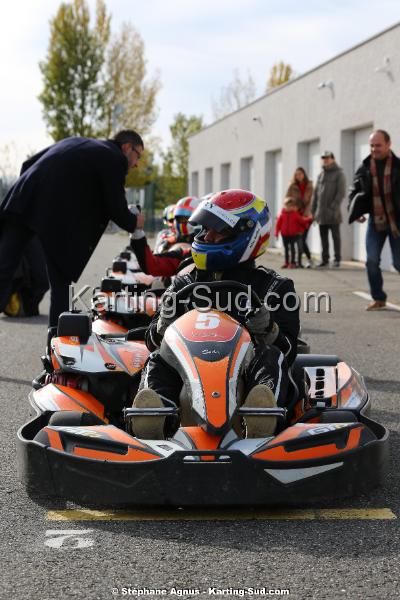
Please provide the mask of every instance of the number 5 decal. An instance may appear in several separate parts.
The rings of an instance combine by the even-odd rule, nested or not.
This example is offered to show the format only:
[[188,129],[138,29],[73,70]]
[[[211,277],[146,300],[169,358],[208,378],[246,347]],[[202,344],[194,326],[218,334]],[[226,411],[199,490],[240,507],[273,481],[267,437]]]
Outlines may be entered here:
[[218,327],[220,323],[219,317],[215,314],[200,313],[197,318],[195,326],[196,329],[203,329],[201,330],[210,329],[214,329]]

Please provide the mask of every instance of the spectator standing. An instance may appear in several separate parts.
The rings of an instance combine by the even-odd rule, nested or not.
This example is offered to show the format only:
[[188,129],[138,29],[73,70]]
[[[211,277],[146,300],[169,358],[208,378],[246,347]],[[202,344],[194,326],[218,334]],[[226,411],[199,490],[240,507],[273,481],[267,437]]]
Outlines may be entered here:
[[131,130],[120,131],[112,140],[100,140],[78,137],[67,138],[43,150],[24,163],[20,177],[11,188],[0,205],[0,313],[7,304],[12,286],[12,279],[28,243],[36,234],[44,251],[51,294],[49,327],[57,325],[59,313],[69,309],[69,287],[72,281],[77,281],[86,265],[110,219],[122,228],[130,232],[143,226],[144,218],[140,213],[132,214],[128,208],[125,193],[125,179],[128,169],[135,167],[143,151],[143,141],[139,134]]
[[[313,191],[313,183],[309,179],[305,170],[303,167],[298,167],[294,173],[286,193],[286,197],[292,198],[297,202],[299,209],[299,213],[305,217],[309,217],[311,214],[311,202]],[[312,257],[307,242],[307,237],[310,225],[308,225],[299,240],[299,245],[298,266],[302,268],[302,254],[305,253],[308,261],[306,266],[311,269],[312,265]]]
[[[284,206],[278,217],[275,228],[275,236],[278,237],[281,233],[283,241],[285,254],[285,262],[282,268],[294,268],[300,265],[300,247],[299,241],[305,230],[309,225],[311,221],[311,217],[304,217],[300,213],[297,201],[292,198],[286,198],[284,202]],[[296,246],[298,249],[298,257],[296,261]]]
[[[357,214],[369,214],[366,238],[366,250],[367,258],[366,265],[372,300],[365,310],[371,311],[381,309],[386,306],[386,294],[383,289],[383,279],[380,267],[381,256],[385,240],[389,238],[394,268],[400,272],[400,159],[392,152],[390,135],[384,130],[375,130],[369,138],[371,153],[364,160],[355,174],[352,187],[349,196],[349,206],[351,210],[357,209]],[[366,219],[362,216],[356,220],[362,223]],[[354,220],[350,214],[350,222]]]
[[326,151],[321,155],[322,163],[322,170],[318,177],[313,194],[311,210],[313,218],[317,222],[319,226],[322,249],[322,254],[321,261],[318,267],[323,268],[329,266],[329,230],[331,232],[334,248],[334,258],[333,267],[340,267],[341,257],[341,249],[340,226],[342,221],[341,210],[341,204],[345,196],[346,190],[346,186],[345,177],[343,171],[336,162],[333,152]]

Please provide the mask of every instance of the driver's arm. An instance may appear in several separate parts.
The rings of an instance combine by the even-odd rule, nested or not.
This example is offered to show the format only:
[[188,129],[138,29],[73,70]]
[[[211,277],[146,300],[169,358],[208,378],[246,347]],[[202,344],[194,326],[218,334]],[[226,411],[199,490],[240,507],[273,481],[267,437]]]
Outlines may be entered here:
[[[145,336],[145,341],[147,346],[150,351],[153,351],[159,348],[163,337],[157,330],[157,326],[159,319],[163,303],[163,299],[162,301],[147,330]],[[194,282],[190,275],[183,275],[176,278],[164,293],[163,298],[164,299],[171,293],[176,293],[185,286]],[[174,320],[183,314],[184,309],[182,304],[176,307],[176,313],[173,319]]]
[[271,318],[279,327],[279,333],[276,339],[273,343],[285,356],[289,365],[291,365],[296,357],[297,353],[297,341],[300,329],[299,309],[297,296],[292,280],[284,278],[273,288],[273,294],[268,295],[267,301],[268,307],[271,312]]
[[175,274],[177,271],[182,259],[182,252],[175,251],[158,255],[154,254],[148,244],[146,237],[138,239],[131,238],[130,245],[136,256],[140,267],[144,273],[156,276],[160,276],[169,277]]

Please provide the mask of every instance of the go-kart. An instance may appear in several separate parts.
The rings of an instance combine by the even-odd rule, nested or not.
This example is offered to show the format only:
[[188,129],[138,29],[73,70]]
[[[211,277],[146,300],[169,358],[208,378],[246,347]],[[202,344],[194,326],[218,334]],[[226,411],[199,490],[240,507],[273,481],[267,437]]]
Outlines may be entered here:
[[114,277],[102,278],[100,287],[94,290],[92,301],[94,320],[92,327],[93,331],[100,334],[125,333],[129,330],[148,325],[157,310],[165,288],[151,288],[137,284],[133,286],[124,287],[120,279]]
[[142,272],[135,255],[129,247],[127,247],[113,260],[112,267],[108,267],[106,271],[106,275],[115,279],[119,279],[124,287],[124,288],[128,288],[132,291],[149,288],[155,280],[155,277]]
[[[160,350],[162,357],[177,369],[183,380],[182,394],[162,408],[124,408],[118,420],[105,415],[102,401],[81,391],[78,399],[70,388],[51,384],[31,393],[30,402],[36,416],[18,431],[18,443],[23,479],[27,486],[85,504],[120,505],[283,505],[316,502],[324,498],[338,498],[362,492],[382,481],[388,458],[388,432],[384,427],[369,418],[370,398],[361,376],[349,365],[332,355],[298,355],[291,369],[290,389],[285,408],[247,408],[243,406],[242,370],[257,348],[244,325],[218,310],[204,311],[193,309],[180,316],[166,331]],[[71,318],[70,328],[52,345],[60,374],[75,367],[69,361],[89,361],[90,349],[82,350],[82,332],[77,331]],[[138,439],[131,431],[137,416],[166,417],[171,433],[165,440]],[[237,422],[245,420],[247,415],[263,418],[277,417],[278,425],[274,435],[253,439],[238,431]],[[102,359],[116,368],[122,356],[128,356],[118,341],[108,338],[109,349]],[[228,288],[247,292],[247,288],[238,282],[214,282],[209,284],[215,291]],[[190,284],[178,292],[176,300],[181,303],[191,295],[197,284]],[[253,292],[250,300],[254,307],[260,307],[260,301]],[[129,332],[125,337],[127,345],[135,333]]]
[[[34,406],[42,406],[42,399],[54,393],[53,404],[57,410],[68,410],[68,406],[72,406],[71,410],[77,410],[76,406],[81,406],[81,410],[85,410],[86,405],[100,407],[101,418],[121,423],[123,419],[122,410],[131,404],[140,382],[141,371],[149,355],[149,351],[144,343],[145,327],[132,330],[129,336],[122,332],[99,334],[93,330],[91,316],[85,313],[73,312],[71,313],[62,313],[59,318],[57,333],[49,342],[48,355],[44,360],[45,371],[33,383]],[[68,397],[76,403],[67,402],[64,396]]]
[[128,245],[115,257],[113,262],[116,261],[123,261],[127,263],[127,269],[132,272],[139,272],[140,270],[139,264],[136,257],[134,253]]

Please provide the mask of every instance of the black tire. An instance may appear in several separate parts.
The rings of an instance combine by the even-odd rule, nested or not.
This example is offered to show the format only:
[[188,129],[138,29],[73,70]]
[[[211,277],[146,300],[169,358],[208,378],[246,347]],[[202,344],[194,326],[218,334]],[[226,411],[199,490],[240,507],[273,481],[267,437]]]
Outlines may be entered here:
[[48,424],[54,426],[87,426],[100,425],[105,424],[101,419],[92,413],[83,412],[75,411],[56,411],[51,417]]
[[320,423],[349,423],[358,422],[357,418],[353,412],[344,410],[330,410],[321,413],[320,418]]

